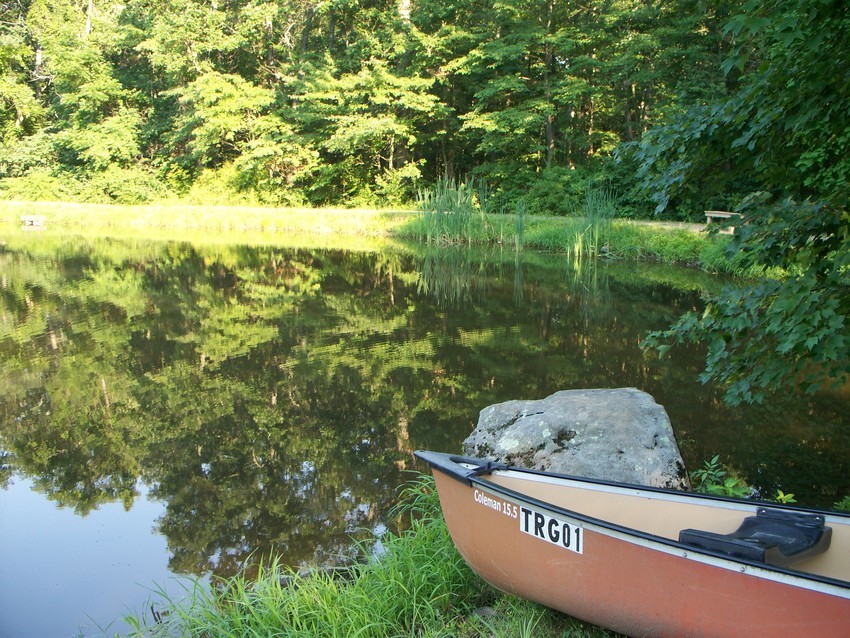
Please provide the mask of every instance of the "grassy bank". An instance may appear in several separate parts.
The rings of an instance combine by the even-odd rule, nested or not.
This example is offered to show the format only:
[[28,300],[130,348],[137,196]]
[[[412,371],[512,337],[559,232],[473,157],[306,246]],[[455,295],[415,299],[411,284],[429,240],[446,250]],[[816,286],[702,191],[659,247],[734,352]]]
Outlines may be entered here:
[[[19,225],[23,215],[42,215],[48,228],[152,238],[157,239],[189,234],[212,235],[233,237],[234,241],[289,242],[298,237],[314,237],[331,244],[342,238],[373,241],[390,238],[419,241],[428,237],[427,219],[410,210],[312,209],[176,205],[124,206],[40,202],[36,203],[0,201],[0,223]],[[601,254],[614,259],[646,259],[697,266],[713,272],[738,273],[741,267],[726,257],[724,250],[729,238],[709,235],[695,225],[669,224],[612,219],[600,224],[587,218],[490,214],[476,214],[467,219],[463,229],[464,236],[439,236],[440,243],[496,244],[565,253],[577,259]]]
[[0,201],[0,222],[19,223],[23,215],[39,215],[44,217],[46,225],[70,228],[133,229],[142,233],[146,230],[169,229],[233,232],[249,232],[273,235],[297,233],[316,234],[345,234],[357,236],[376,236],[392,234],[415,215],[409,211],[350,209],[271,208],[230,206],[170,205],[155,205],[133,206],[52,202],[28,202]]
[[614,635],[537,605],[494,591],[470,571],[455,549],[445,527],[430,477],[410,487],[404,499],[407,505],[402,516],[411,520],[409,531],[383,539],[384,551],[380,558],[354,567],[344,576],[324,574],[298,578],[272,561],[255,580],[236,576],[218,583],[216,588],[192,587],[187,602],[166,602],[158,623],[147,625],[137,617],[127,619],[135,629],[133,636],[295,636],[315,638],[359,637],[364,638],[410,637],[499,638],[553,637],[594,638]]

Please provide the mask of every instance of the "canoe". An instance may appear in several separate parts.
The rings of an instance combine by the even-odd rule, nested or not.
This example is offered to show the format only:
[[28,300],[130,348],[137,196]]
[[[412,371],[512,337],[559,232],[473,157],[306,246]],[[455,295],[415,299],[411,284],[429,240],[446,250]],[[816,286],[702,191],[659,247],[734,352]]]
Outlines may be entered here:
[[850,515],[595,480],[514,468],[482,460],[421,450],[415,454],[432,468],[444,517],[455,546],[473,570],[496,588],[547,606],[602,627],[635,637],[849,637],[850,631]]

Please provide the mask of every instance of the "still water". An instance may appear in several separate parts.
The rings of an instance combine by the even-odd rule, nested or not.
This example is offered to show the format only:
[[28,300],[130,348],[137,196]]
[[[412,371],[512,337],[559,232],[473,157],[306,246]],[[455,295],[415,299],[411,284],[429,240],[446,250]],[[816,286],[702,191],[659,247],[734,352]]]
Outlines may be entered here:
[[631,386],[650,392],[670,415],[685,461],[693,469],[716,453],[762,490],[793,492],[800,503],[827,506],[850,492],[850,400],[842,395],[783,396],[762,407],[726,408],[719,390],[695,381],[701,362],[699,349],[681,349],[663,362],[642,353],[637,345],[645,331],[666,327],[683,310],[701,308],[700,291],[720,284],[699,272],[614,262],[569,267],[562,257],[531,253],[448,251],[431,253],[415,246],[353,252],[271,246],[182,243],[10,234],[0,250],[0,591],[0,637],[96,635],[127,612],[149,613],[151,588],[175,589],[175,576],[231,575],[253,558],[274,553],[291,566],[331,563],[352,552],[352,539],[371,539],[390,527],[398,487],[418,468],[411,453],[417,449],[458,450],[485,406],[510,399],[541,398],[560,389]]

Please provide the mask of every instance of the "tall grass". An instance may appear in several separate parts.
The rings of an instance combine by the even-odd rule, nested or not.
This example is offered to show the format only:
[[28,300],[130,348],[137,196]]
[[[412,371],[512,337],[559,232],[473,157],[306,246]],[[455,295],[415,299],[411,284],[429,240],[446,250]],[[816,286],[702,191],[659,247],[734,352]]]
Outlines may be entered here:
[[527,205],[524,199],[516,202],[515,215],[515,234],[514,239],[515,249],[518,251],[522,250],[524,246],[525,224],[525,219],[527,211]]
[[171,600],[161,591],[164,607],[151,623],[134,616],[124,620],[133,628],[132,636],[151,638],[189,636],[220,638],[285,636],[295,638],[338,638],[441,637],[470,638],[526,636],[587,638],[612,635],[542,607],[501,594],[484,584],[465,564],[452,543],[442,518],[432,479],[422,477],[406,489],[402,516],[410,521],[409,530],[397,535],[389,535],[382,540],[386,551],[374,561],[352,567],[344,577],[323,573],[301,578],[275,560],[263,566],[254,580],[239,576],[220,581],[212,588],[191,581],[185,588],[186,601]]
[[431,189],[420,189],[417,195],[416,209],[421,216],[423,239],[428,243],[471,243],[474,235],[473,221],[478,214],[483,217],[486,213],[478,204],[474,182],[470,179],[459,181],[453,178],[441,177]]
[[299,577],[276,561],[264,565],[256,579],[236,577],[219,582],[215,588],[188,587],[189,602],[166,601],[167,613],[161,616],[161,622],[146,626],[138,619],[126,619],[135,626],[135,636],[286,636],[319,638],[411,636],[435,635],[446,626],[468,616],[492,595],[467,567],[455,549],[440,516],[431,479],[418,482],[408,490],[407,511],[412,514],[409,529],[403,534],[386,536],[383,542],[386,551],[377,560],[352,567],[347,577],[322,573],[307,577]]
[[604,249],[609,250],[610,232],[616,212],[616,194],[609,188],[588,189],[585,195],[583,206],[568,224],[570,228],[567,232],[568,241],[566,247],[567,259],[578,265],[583,259],[600,255]]

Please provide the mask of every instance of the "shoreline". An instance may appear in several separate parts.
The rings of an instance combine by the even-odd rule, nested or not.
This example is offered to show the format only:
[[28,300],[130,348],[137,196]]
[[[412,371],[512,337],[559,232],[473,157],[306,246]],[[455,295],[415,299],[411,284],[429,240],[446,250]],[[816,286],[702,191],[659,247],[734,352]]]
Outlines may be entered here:
[[[217,241],[241,241],[296,244],[305,240],[312,244],[374,248],[392,240],[423,241],[422,217],[411,209],[279,208],[184,204],[122,205],[49,202],[0,201],[0,224],[21,227],[23,215],[43,217],[43,226],[26,227],[27,231],[75,230],[99,235],[170,240],[178,232],[180,240],[213,234]],[[604,241],[597,252],[584,256],[602,256],[608,259],[641,260],[694,267],[720,274],[746,275],[739,263],[724,254],[730,237],[706,233],[703,225],[689,223],[615,218],[606,224]],[[436,241],[435,245],[498,245],[567,254],[575,259],[573,243],[580,242],[590,229],[587,219],[574,217],[527,216],[519,232],[515,215],[489,214],[477,216],[469,240]]]

